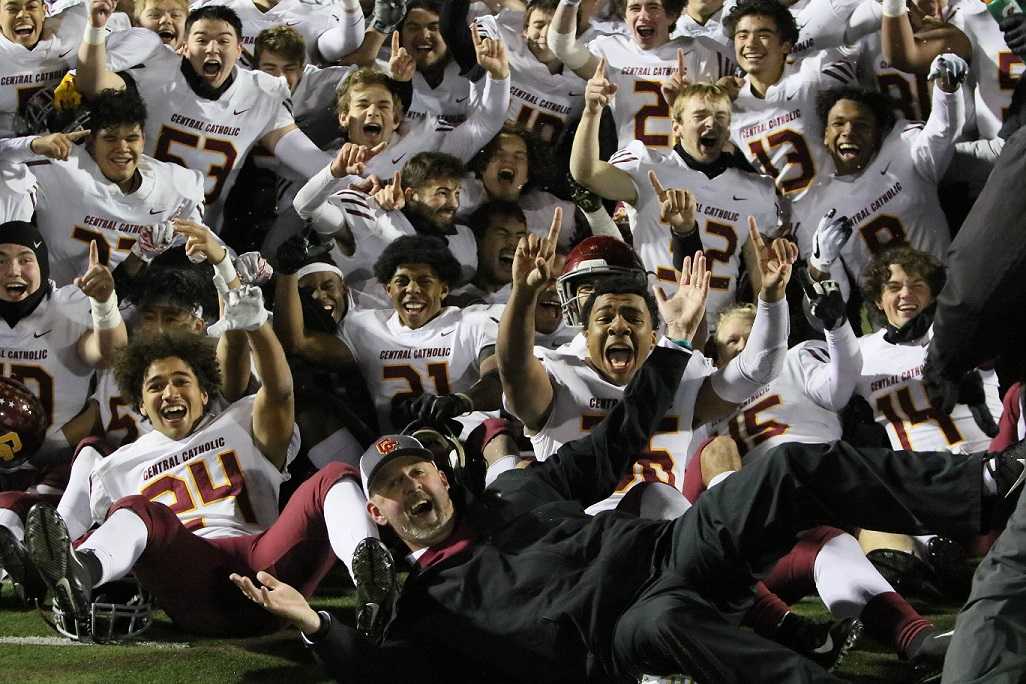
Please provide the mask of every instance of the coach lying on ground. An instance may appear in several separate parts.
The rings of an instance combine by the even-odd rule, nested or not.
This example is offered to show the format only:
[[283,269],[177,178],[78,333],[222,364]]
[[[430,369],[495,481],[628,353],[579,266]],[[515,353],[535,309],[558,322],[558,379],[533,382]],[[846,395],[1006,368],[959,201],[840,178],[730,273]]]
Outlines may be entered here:
[[879,449],[857,450],[840,441],[832,445],[782,445],[709,491],[684,515],[672,521],[646,520],[611,511],[588,517],[583,508],[609,495],[632,464],[622,455],[640,453],[667,409],[691,355],[684,347],[656,348],[627,387],[623,399],[587,438],[569,443],[544,462],[501,474],[478,501],[454,491],[411,437],[384,437],[365,454],[361,466],[370,494],[369,511],[379,524],[389,523],[409,548],[416,567],[403,586],[394,617],[380,646],[359,638],[353,629],[311,609],[297,592],[264,573],[262,590],[245,580],[237,582],[252,599],[291,621],[309,637],[334,678],[355,682],[636,682],[640,673],[688,673],[705,683],[841,681],[799,655],[736,626],[742,609],[751,603],[751,587],[794,542],[796,532],[823,523],[917,534],[929,530],[964,539],[978,533],[990,507],[1005,509],[1012,498],[1000,499],[1018,475],[1010,454],[965,456],[945,452],[915,454]]

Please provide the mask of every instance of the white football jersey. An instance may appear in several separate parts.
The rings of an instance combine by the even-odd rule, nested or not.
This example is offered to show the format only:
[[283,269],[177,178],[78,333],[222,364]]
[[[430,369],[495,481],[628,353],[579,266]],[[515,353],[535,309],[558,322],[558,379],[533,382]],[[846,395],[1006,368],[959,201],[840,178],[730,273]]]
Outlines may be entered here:
[[962,30],[969,38],[973,47],[970,69],[975,86],[975,101],[976,123],[980,139],[996,138],[1010,104],[1012,94],[1024,70],[1024,62],[1009,50],[997,23],[987,10],[984,2],[962,1],[952,17],[952,23]]
[[51,276],[59,285],[69,284],[88,269],[89,243],[97,240],[101,262],[113,268],[126,258],[143,227],[165,222],[177,217],[202,222],[203,212],[203,178],[199,172],[141,155],[137,163],[142,183],[134,192],[126,194],[114,183],[105,178],[93,159],[83,147],[73,146],[67,161],[41,159],[27,164],[36,178],[37,225],[49,248]]
[[826,343],[812,339],[795,346],[788,351],[781,374],[746,400],[733,415],[710,426],[710,435],[729,435],[734,439],[744,457],[762,454],[774,447],[787,442],[812,443],[832,442],[841,439],[842,427],[838,413],[828,406],[823,406],[812,397],[806,388],[816,381],[816,373],[830,363]]
[[[234,403],[184,438],[174,440],[155,430],[98,461],[90,474],[90,505],[95,522],[103,522],[110,505],[127,496],[141,495],[170,507],[185,527],[198,536],[209,539],[254,534],[264,531],[279,517],[278,496],[280,485],[288,479],[287,471],[279,471],[259,450],[254,440],[252,422],[255,396],[248,396]],[[291,462],[299,448],[295,430],[286,461]]]
[[78,342],[82,335],[91,329],[91,316],[88,298],[74,285],[55,289],[30,315],[18,321],[13,329],[0,318],[0,374],[21,380],[39,399],[49,419],[48,435],[55,433],[82,410],[88,398],[94,369],[82,361],[78,353]]
[[924,121],[928,118],[931,107],[929,85],[925,76],[906,73],[893,67],[883,58],[879,33],[861,38],[857,45],[859,52],[859,71],[860,79],[866,87],[878,90],[894,101],[896,117],[913,121]]
[[[922,373],[933,329],[919,341],[902,344],[892,344],[884,340],[885,329],[859,339],[863,360],[863,369],[855,391],[865,398],[873,408],[876,421],[885,428],[892,446],[895,450],[974,452],[987,450],[990,440],[974,422],[968,406],[957,403],[950,416],[933,407],[928,399],[922,378]],[[981,372],[987,405],[995,421],[1000,420],[1002,405],[998,392],[998,378],[993,371]]]
[[841,261],[850,278],[858,282],[865,268],[877,254],[890,246],[906,243],[943,261],[950,242],[950,232],[937,193],[937,185],[949,165],[958,128],[957,122],[945,129],[930,129],[922,124],[899,120],[884,140],[877,155],[860,174],[845,176],[832,175],[833,161],[829,161],[825,171],[819,175],[806,200],[792,207],[793,228],[802,257],[811,254],[815,230],[821,218],[831,209],[853,220],[855,231],[841,251]]
[[[568,442],[585,437],[591,429],[601,421],[623,396],[624,387],[607,382],[585,359],[573,352],[535,348],[535,353],[542,361],[553,383],[553,403],[545,424],[534,434],[530,435],[536,459],[543,461]],[[696,350],[687,365],[670,410],[665,415],[649,441],[648,447],[635,462],[631,472],[624,477],[611,497],[588,508],[589,513],[613,509],[629,489],[640,482],[663,482],[682,492],[685,465],[693,432],[694,408],[699,391],[707,376],[714,372],[712,364]]]
[[647,175],[655,169],[664,188],[686,188],[695,195],[696,215],[705,255],[712,273],[706,306],[710,322],[717,312],[734,303],[743,247],[749,238],[748,216],[754,216],[761,231],[774,236],[779,230],[777,198],[771,178],[729,168],[713,178],[707,177],[702,171],[691,169],[675,150],[660,152],[649,149],[639,141],[634,141],[610,157],[609,163],[629,174],[634,182],[638,198],[632,230],[634,246],[647,270],[655,273],[657,278],[670,284],[677,284],[670,247],[671,240],[669,225],[660,222],[659,201]]
[[401,430],[405,426],[392,424],[390,411],[395,397],[415,397],[424,393],[445,394],[464,392],[479,379],[478,360],[483,350],[494,344],[498,333],[498,320],[487,310],[464,311],[455,307],[447,307],[426,325],[414,330],[404,326],[393,310],[366,310],[348,313],[344,321],[341,337],[353,354],[373,399],[380,429],[384,432]]
[[676,38],[653,50],[643,50],[632,38],[617,34],[597,38],[587,45],[593,54],[607,58],[607,79],[619,87],[611,103],[611,111],[617,128],[619,147],[623,147],[633,140],[638,140],[650,147],[664,149],[672,146],[670,107],[663,97],[659,87],[677,71],[677,48],[684,48],[687,73],[683,77],[690,82],[714,81],[733,72],[733,63],[728,63],[714,45],[703,38]]
[[850,84],[856,80],[856,68],[850,59],[830,59],[836,54],[831,52],[803,60],[799,65],[787,65],[780,81],[768,88],[764,98],[756,97],[747,78],[734,104],[731,126],[733,140],[756,169],[774,178],[781,194],[792,202],[801,199],[811,187],[828,156],[822,144],[822,128],[816,112],[816,97],[823,90]]
[[503,10],[496,17],[486,16],[479,18],[477,23],[492,35],[499,34],[507,48],[511,77],[511,102],[507,120],[533,132],[546,142],[556,142],[569,121],[574,121],[580,117],[584,103],[583,95],[586,82],[565,66],[557,73],[551,73],[548,67],[534,56],[523,37],[523,13],[519,11]]
[[123,397],[112,370],[100,368],[97,372],[96,386],[92,398],[97,403],[100,419],[100,424],[105,441],[116,448],[133,442],[140,436],[153,431],[152,425],[136,409],[131,399]]
[[36,185],[36,179],[27,166],[21,163],[12,163],[0,158],[0,222],[17,221],[31,221],[35,208],[35,200],[34,193]]
[[[469,116],[476,93],[468,79],[460,75],[460,67],[453,59],[444,68],[442,81],[434,86],[430,85],[418,69],[415,73],[412,81],[413,89],[413,97],[405,116],[408,121],[417,122],[430,118],[438,118],[443,119],[454,125],[461,123]],[[388,73],[387,63],[382,70]]]
[[244,66],[255,68],[254,57],[254,47],[256,38],[260,32],[266,29],[284,25],[294,29],[303,37],[307,50],[307,57],[312,61],[319,61],[319,54],[316,48],[319,36],[343,21],[343,10],[337,3],[323,0],[280,0],[267,10],[262,10],[251,0],[202,0],[190,4],[190,9],[221,4],[234,10],[241,20],[243,29],[242,38],[243,55],[241,61]]
[[145,153],[159,160],[175,163],[205,175],[205,224],[219,230],[223,204],[249,151],[264,135],[293,124],[291,98],[285,81],[257,71],[236,68],[233,82],[217,100],[209,100],[198,96],[189,85],[181,70],[182,58],[167,49],[154,50],[145,63],[126,70],[148,107]]
[[[522,193],[517,203],[525,216],[527,227],[530,232],[542,236],[547,235],[556,207],[563,209],[558,241],[560,246],[569,248],[574,237],[575,227],[576,206],[573,202],[561,199],[544,190],[533,189]],[[476,176],[468,175],[461,180],[460,208],[459,213],[461,218],[466,218],[489,199],[483,183]]]

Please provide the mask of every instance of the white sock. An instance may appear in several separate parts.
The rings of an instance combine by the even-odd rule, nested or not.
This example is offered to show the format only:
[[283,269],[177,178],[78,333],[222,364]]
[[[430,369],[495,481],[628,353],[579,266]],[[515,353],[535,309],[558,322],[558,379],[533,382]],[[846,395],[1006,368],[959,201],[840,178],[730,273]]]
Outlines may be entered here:
[[308,452],[308,459],[318,468],[322,468],[329,463],[334,462],[348,463],[358,469],[360,459],[364,450],[347,428],[341,428],[310,448]]
[[57,507],[57,511],[65,522],[71,539],[77,539],[88,530],[92,523],[92,515],[89,496],[90,492],[89,476],[95,464],[102,458],[102,454],[93,447],[85,447],[79,451],[72,465],[68,483]]
[[148,536],[145,524],[137,514],[128,509],[118,509],[78,548],[92,551],[101,564],[102,576],[93,586],[98,586],[107,582],[121,578],[129,574],[146,547]]
[[985,465],[982,470],[983,480],[983,489],[984,493],[992,496],[997,495],[998,489],[996,481],[990,469]]
[[814,562],[814,581],[820,597],[835,619],[842,619],[860,615],[868,601],[879,594],[894,591],[893,587],[884,579],[866,557],[857,540],[845,532],[828,541],[819,552]]
[[20,542],[24,539],[24,526],[19,516],[9,509],[0,509],[0,526],[8,528]]
[[366,499],[359,484],[351,478],[345,478],[332,486],[325,497],[324,506],[324,516],[330,544],[334,553],[346,566],[353,577],[352,562],[353,554],[358,543],[368,537],[378,538],[377,528],[366,509]]
[[518,459],[518,455],[508,455],[496,460],[488,466],[485,475],[485,487],[490,486],[499,475],[509,470],[515,469]]
[[662,483],[647,483],[641,493],[639,509],[640,518],[656,520],[672,520],[682,515],[690,508],[691,504],[681,492],[670,486]]

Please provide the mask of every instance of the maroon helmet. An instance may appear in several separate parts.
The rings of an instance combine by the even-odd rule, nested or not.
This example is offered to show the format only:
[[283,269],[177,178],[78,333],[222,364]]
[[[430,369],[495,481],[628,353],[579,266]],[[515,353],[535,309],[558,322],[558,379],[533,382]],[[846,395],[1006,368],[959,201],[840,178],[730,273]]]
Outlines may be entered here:
[[18,469],[36,453],[43,443],[49,423],[46,411],[38,398],[20,381],[7,377],[0,376],[0,472],[10,471]]
[[647,274],[638,256],[633,249],[621,240],[608,236],[593,236],[582,241],[568,254],[562,275],[556,280],[566,325],[580,327],[585,324],[581,319],[582,302],[578,300],[577,290],[582,283],[587,282],[591,285],[597,277],[621,275],[637,279],[641,287],[647,287]]

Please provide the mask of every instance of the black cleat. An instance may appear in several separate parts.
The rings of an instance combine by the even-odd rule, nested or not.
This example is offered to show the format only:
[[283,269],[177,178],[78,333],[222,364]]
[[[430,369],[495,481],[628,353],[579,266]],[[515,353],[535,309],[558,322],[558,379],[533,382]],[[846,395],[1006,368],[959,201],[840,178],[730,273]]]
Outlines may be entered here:
[[991,475],[996,485],[997,499],[993,506],[990,521],[990,529],[1003,529],[1008,519],[1015,509],[1026,478],[1026,469],[1023,464],[1026,457],[1026,440],[1022,440],[999,453],[987,453],[984,458],[983,466]]
[[92,589],[94,582],[92,574],[81,558],[82,554],[73,548],[65,523],[53,507],[37,503],[28,513],[26,524],[26,541],[29,557],[52,592],[54,602],[69,616],[74,616],[79,638],[89,637],[91,632],[90,610]]
[[788,612],[776,635],[778,642],[811,659],[826,670],[831,671],[839,665],[861,636],[863,625],[859,618],[853,617],[833,622],[819,622]]
[[353,557],[353,571],[357,592],[356,629],[360,635],[376,643],[380,642],[387,626],[392,619],[399,590],[394,560],[390,551],[380,540],[368,537],[357,544]]
[[6,571],[20,600],[30,606],[34,606],[45,597],[46,586],[28,556],[27,550],[22,542],[16,538],[8,528],[0,526],[0,567]]
[[867,558],[886,581],[901,595],[927,595],[940,598],[942,594],[939,588],[932,568],[917,556],[911,553],[895,549],[879,548],[866,553]]
[[946,596],[962,602],[968,597],[971,587],[972,573],[967,564],[966,554],[962,546],[947,537],[936,536],[930,539],[927,546],[927,556],[926,560],[933,570],[940,590]]
[[931,627],[917,635],[909,647],[906,657],[911,669],[910,680],[919,684],[939,681],[943,669],[944,661],[954,630],[938,634],[935,628]]

